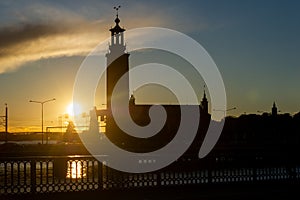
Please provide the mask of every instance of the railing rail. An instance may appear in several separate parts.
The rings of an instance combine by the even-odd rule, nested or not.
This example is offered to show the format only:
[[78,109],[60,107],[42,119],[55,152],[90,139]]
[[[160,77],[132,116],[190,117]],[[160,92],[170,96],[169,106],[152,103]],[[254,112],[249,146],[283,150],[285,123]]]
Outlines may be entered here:
[[82,191],[97,191],[117,189],[126,189],[144,187],[160,187],[186,185],[213,184],[222,184],[246,182],[279,181],[299,181],[300,177],[300,163],[275,162],[270,164],[254,158],[248,162],[225,162],[216,157],[203,160],[194,160],[187,158],[180,159],[171,165],[161,170],[155,172],[136,174],[120,172],[110,168],[94,159],[92,156],[48,156],[44,157],[26,157],[0,158],[0,196],[8,194],[24,194],[47,193],[61,192]]

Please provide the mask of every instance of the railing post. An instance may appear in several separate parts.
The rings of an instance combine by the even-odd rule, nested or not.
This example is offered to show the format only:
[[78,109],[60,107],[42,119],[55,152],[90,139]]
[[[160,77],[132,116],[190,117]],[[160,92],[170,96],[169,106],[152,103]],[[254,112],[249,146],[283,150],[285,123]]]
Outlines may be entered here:
[[259,160],[258,162],[256,155],[253,159],[252,157],[253,161],[252,160],[253,165],[253,182],[257,182],[258,180],[258,169],[260,165],[259,164]]
[[256,182],[257,180],[257,167],[255,163],[252,170],[253,170],[253,182]]
[[31,167],[30,165],[31,171],[31,193],[36,193],[36,162],[33,158],[30,163]]
[[161,187],[161,170],[157,170],[159,171],[156,171],[157,177],[157,185],[155,186],[160,187]]
[[296,175],[297,176],[295,167],[291,164],[290,165],[286,165],[288,166],[286,167],[288,172],[288,177],[289,181],[294,181],[296,179]]
[[102,190],[103,190],[103,163],[98,161],[98,182],[99,188],[97,189]]
[[212,179],[213,180],[212,174],[213,168],[213,160],[212,162],[213,158],[211,158],[207,160],[208,162],[208,170],[207,168],[208,172],[208,184],[212,184],[213,183]]
[[5,166],[4,171],[4,186],[7,186],[7,166],[8,162],[4,162],[4,168]]

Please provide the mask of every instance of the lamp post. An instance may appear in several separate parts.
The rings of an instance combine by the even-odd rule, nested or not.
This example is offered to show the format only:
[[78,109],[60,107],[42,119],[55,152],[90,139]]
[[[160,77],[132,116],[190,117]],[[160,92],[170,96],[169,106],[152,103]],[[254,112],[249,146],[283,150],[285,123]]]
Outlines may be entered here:
[[3,126],[1,125],[5,126],[5,143],[7,143],[8,139],[8,107],[6,102],[5,105],[5,114],[4,116],[0,116],[0,125]]
[[44,122],[43,117],[44,119],[43,114],[44,111],[43,110],[44,104],[51,101],[55,101],[56,100],[54,97],[53,99],[49,99],[44,101],[38,101],[30,100],[29,102],[33,103],[37,103],[41,104],[41,113],[42,117],[41,115],[42,121],[41,119],[42,123],[41,121],[42,131],[42,145],[43,143],[43,137],[44,133],[43,128],[44,123],[43,120]]
[[4,126],[5,128],[5,143],[7,143],[8,139],[8,107],[6,102],[5,104],[5,114],[4,116],[0,116],[0,126]]
[[5,137],[5,141],[7,144],[8,138],[8,106],[6,102],[5,105],[5,134],[6,132]]

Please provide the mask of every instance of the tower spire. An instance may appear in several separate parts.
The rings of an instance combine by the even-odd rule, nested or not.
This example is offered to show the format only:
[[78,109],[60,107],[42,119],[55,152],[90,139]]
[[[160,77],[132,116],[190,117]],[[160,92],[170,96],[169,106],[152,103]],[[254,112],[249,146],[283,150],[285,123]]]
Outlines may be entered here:
[[121,6],[118,6],[113,8],[116,10],[117,13],[116,14],[115,24],[116,23],[114,28],[112,28],[110,29],[112,36],[123,32],[126,30],[124,29],[119,26],[120,20],[118,15],[118,11],[120,7],[121,9]]
[[114,7],[115,11],[116,9],[116,19],[114,20],[115,24],[115,26],[109,30],[111,33],[111,41],[109,47],[109,52],[115,55],[113,57],[112,60],[113,60],[121,55],[125,53],[126,47],[124,40],[124,35],[125,29],[120,27],[119,22],[120,24],[120,20],[118,16],[118,10],[119,10],[121,6]]
[[272,112],[272,116],[277,116],[278,110],[277,112],[277,107],[275,101],[273,103]]
[[203,99],[207,99],[206,98],[205,85],[204,86],[204,92]]
[[206,97],[205,86],[204,84],[204,92],[203,97],[201,103],[201,107],[202,111],[204,114],[208,114],[208,101]]

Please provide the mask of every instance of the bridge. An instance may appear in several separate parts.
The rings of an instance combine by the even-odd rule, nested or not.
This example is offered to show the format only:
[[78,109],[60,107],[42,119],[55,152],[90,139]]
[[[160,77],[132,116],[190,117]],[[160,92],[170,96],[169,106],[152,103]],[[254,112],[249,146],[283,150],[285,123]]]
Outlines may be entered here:
[[[296,193],[298,189],[292,189],[299,187],[300,173],[300,162],[293,160],[293,162],[282,161],[282,159],[256,156],[250,156],[237,160],[232,157],[217,155],[216,154],[200,160],[187,157],[182,157],[171,165],[163,169],[148,173],[137,174],[120,172],[108,167],[104,164],[99,162],[89,155],[73,156],[5,157],[0,157],[0,199],[31,199],[34,197],[40,197],[47,199],[71,197],[75,199],[81,197],[85,197],[106,196],[107,198],[140,199],[148,195],[150,199],[169,198],[186,199],[198,197],[198,195],[209,197],[220,197],[223,195],[245,195],[242,197],[249,197],[257,193],[259,196],[268,194],[274,196],[286,195],[290,193]],[[146,164],[152,160],[141,160],[142,164]],[[183,198],[179,198],[181,194]]]

